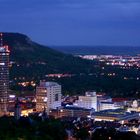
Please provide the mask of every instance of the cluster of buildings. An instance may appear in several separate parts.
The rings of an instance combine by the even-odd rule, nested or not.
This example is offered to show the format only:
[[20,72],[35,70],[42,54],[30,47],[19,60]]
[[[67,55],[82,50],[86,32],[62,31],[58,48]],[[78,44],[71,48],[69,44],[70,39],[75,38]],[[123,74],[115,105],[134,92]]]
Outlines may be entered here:
[[[80,96],[75,100],[74,100],[73,104],[69,104],[61,105],[64,100],[64,98],[62,102],[61,87],[58,83],[52,82],[43,82],[41,81],[39,86],[36,89],[36,111],[39,112],[43,112],[44,108],[46,109],[48,115],[51,115],[57,117],[83,117],[92,118],[96,121],[118,121],[121,123],[123,123],[133,119],[139,119],[140,115],[138,111],[136,111],[136,107],[138,108],[136,101],[130,101],[126,99],[112,99],[112,98],[105,95],[98,94],[94,91],[86,92],[84,96]],[[127,111],[125,108],[127,105]]]
[[[19,119],[21,115],[27,115],[30,113],[43,113],[44,111],[48,114],[46,115],[57,117],[55,118],[62,117],[81,117],[93,119],[96,121],[116,121],[122,123],[122,124],[131,120],[135,119],[139,120],[140,116],[140,101],[138,100],[129,100],[123,99],[117,100],[107,96],[103,94],[98,94],[94,91],[89,91],[84,94],[86,95],[81,95],[76,98],[69,103],[67,99],[69,97],[66,97],[62,98],[62,89],[61,85],[55,82],[52,82],[40,81],[40,83],[36,88],[36,95],[34,99],[33,99],[35,103],[35,107],[31,105],[28,109],[29,110],[22,110],[20,101],[17,97],[16,101],[14,96],[14,105],[13,110],[9,111],[9,105],[12,101],[9,100],[9,56],[10,52],[8,48],[8,46],[3,46],[2,33],[1,35],[0,56],[0,116],[7,115],[13,115],[18,119]],[[62,104],[65,102],[67,104]]]
[[27,111],[21,110],[21,105],[19,100],[15,98],[16,97],[12,95],[12,96],[9,95],[10,91],[9,90],[9,66],[10,68],[9,57],[10,53],[9,49],[7,45],[3,45],[3,35],[1,32],[0,37],[0,116],[7,115],[15,115],[16,118],[19,118],[21,114],[21,113],[26,114],[32,112],[33,109],[31,109]]
[[[96,122],[110,122],[119,123],[122,127],[118,127],[119,131],[132,131],[138,134],[139,134],[140,128],[140,127],[133,124],[133,126],[128,126],[131,124],[128,122],[135,120],[139,121],[140,117],[140,101],[138,100],[130,100],[122,98],[112,98],[103,94],[99,94],[94,91],[90,91],[86,92],[84,96],[78,96],[78,98],[72,97],[75,99],[69,99],[70,103],[70,105],[67,99],[68,97],[62,98],[61,90],[61,86],[57,83],[53,82],[47,82],[41,81],[39,86],[36,89],[36,112],[41,113],[41,111],[43,115],[44,110],[45,110],[48,116],[53,116],[56,118],[63,118],[67,117],[74,118],[83,118],[92,119]],[[63,101],[64,103],[66,99],[67,103],[68,104],[63,104]],[[124,125],[124,124],[128,124],[129,125]]]
[[98,60],[104,62],[108,65],[112,65],[127,66],[131,67],[135,66],[140,67],[140,55],[134,56],[121,56],[117,55],[119,56],[109,55],[80,55],[78,56],[84,59],[93,60]]

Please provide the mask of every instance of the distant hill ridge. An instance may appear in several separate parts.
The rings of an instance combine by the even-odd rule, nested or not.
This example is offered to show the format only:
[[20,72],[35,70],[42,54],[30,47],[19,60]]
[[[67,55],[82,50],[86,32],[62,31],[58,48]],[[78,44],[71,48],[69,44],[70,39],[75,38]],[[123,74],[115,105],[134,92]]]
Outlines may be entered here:
[[11,53],[10,54],[10,60],[15,62],[19,64],[19,66],[15,65],[12,67],[10,72],[11,78],[13,78],[17,76],[24,76],[30,78],[36,77],[37,76],[41,78],[48,73],[87,73],[91,70],[93,70],[93,64],[91,61],[83,60],[80,58],[54,50],[46,46],[42,45],[39,44],[33,41],[27,36],[23,34],[17,33],[3,33],[3,40],[4,44],[8,45],[10,48]]

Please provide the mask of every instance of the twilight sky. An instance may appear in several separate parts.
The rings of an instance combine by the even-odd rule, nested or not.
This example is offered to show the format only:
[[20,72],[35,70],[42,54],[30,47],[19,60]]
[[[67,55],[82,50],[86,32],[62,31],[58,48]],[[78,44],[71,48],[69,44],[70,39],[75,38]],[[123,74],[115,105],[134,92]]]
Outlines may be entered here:
[[136,45],[140,46],[140,0],[0,0],[0,31],[14,32],[18,32],[26,34],[30,36],[33,40],[42,44],[59,46],[62,45],[88,45],[92,46],[97,45]]

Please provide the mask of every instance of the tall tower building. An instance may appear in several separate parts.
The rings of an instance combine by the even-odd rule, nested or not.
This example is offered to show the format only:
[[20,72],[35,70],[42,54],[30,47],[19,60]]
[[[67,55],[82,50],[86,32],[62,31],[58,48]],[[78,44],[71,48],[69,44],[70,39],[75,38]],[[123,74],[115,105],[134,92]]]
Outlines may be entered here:
[[5,114],[7,113],[8,99],[9,83],[9,57],[10,51],[8,50],[8,46],[5,46],[3,45],[2,34],[0,34],[1,41],[0,48],[0,116]]
[[40,82],[40,84],[36,89],[36,111],[40,111],[39,112],[44,110],[44,108],[46,108],[46,112],[47,110],[48,114],[50,109],[55,109],[61,106],[61,85],[57,84],[59,83],[53,82]]

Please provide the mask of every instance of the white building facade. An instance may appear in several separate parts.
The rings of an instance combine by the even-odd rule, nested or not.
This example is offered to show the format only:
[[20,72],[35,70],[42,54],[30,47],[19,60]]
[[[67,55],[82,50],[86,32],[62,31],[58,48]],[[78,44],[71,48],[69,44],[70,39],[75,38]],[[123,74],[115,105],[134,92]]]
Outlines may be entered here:
[[79,107],[85,108],[88,109],[95,109],[93,110],[97,111],[97,99],[96,92],[87,92],[86,91],[85,96],[79,96],[79,99],[73,104]]
[[59,83],[53,82],[40,82],[40,84],[36,89],[36,111],[43,111],[45,107],[48,112],[49,112],[50,109],[55,109],[61,106],[61,85],[57,84]]
[[99,105],[99,111],[113,109],[118,109],[122,107],[112,102],[100,102]]

